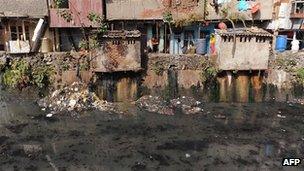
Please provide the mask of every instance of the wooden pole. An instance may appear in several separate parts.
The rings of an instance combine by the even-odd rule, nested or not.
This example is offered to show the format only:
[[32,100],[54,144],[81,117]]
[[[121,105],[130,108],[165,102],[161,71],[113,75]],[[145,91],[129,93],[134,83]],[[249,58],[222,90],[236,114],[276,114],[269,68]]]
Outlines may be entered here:
[[26,38],[26,33],[24,32],[26,32],[25,28],[25,24],[23,19],[22,22],[22,33],[24,41],[28,40]]

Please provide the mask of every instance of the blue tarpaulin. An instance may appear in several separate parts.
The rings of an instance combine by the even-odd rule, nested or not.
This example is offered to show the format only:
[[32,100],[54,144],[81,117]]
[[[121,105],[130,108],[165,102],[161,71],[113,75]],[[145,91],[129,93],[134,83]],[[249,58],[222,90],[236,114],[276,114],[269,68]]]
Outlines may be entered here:
[[241,0],[238,4],[238,10],[240,11],[244,11],[248,10],[249,6],[247,2],[245,0]]

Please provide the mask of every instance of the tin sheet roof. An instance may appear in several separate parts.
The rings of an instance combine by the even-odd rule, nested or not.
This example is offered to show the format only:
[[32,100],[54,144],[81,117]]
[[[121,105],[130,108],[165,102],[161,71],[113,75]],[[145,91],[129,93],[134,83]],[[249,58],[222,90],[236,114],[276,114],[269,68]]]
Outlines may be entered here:
[[48,11],[47,0],[0,0],[0,17],[24,17],[37,18],[41,18],[48,15]]

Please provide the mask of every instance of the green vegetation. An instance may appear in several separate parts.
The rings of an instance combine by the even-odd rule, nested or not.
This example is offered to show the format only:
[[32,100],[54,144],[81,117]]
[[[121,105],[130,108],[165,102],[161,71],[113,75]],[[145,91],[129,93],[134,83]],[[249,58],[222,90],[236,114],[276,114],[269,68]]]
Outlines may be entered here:
[[65,2],[67,0],[54,0],[56,8],[57,7],[58,8],[62,6]]
[[90,69],[90,61],[86,60],[81,60],[83,61],[80,61],[79,67],[80,71],[86,71]]
[[296,75],[298,82],[302,84],[303,86],[304,84],[304,68],[301,68],[297,70]]
[[216,67],[212,66],[209,66],[209,67],[203,70],[202,75],[202,80],[203,82],[210,81],[216,78],[216,77],[219,72],[219,71]]
[[152,66],[151,70],[155,72],[156,75],[161,76],[162,76],[165,70],[165,67],[159,63],[157,63],[153,65]]
[[163,13],[163,21],[169,25],[170,34],[172,34],[173,33],[172,28],[172,24],[174,20],[173,21],[173,16],[171,12],[169,11],[167,11]]
[[[108,31],[108,23],[105,22],[105,17],[95,12],[90,12],[87,17],[91,22],[97,26],[98,26],[97,31],[96,33],[96,30],[92,31],[87,29],[85,29],[85,25],[81,24],[81,28],[83,36],[83,38],[80,43],[79,48],[75,47],[76,50],[89,50],[94,49],[100,46],[98,42],[98,35],[102,35]],[[73,14],[69,9],[61,8],[61,9],[57,11],[57,14],[67,22],[69,22],[73,21],[75,15],[79,17],[79,15],[81,11],[78,11],[74,12],[74,16]],[[66,5],[69,2],[65,0],[54,0],[56,9]],[[84,21],[80,21],[80,23],[84,23]]]
[[211,80],[215,79],[217,75],[219,72],[218,68],[217,67],[214,63],[209,60],[203,58],[200,62],[202,67],[202,81],[205,82],[209,80]]
[[4,61],[0,61],[0,71],[4,70],[5,66],[6,65]]
[[279,56],[276,60],[275,63],[280,69],[283,69],[288,72],[294,72],[294,68],[297,64],[297,62],[295,60],[282,57]]
[[31,84],[38,86],[40,88],[46,87],[49,84],[52,77],[55,73],[54,67],[45,65],[42,66],[34,67],[31,72],[32,79]]
[[25,86],[29,81],[30,69],[28,62],[23,59],[18,59],[12,61],[9,68],[4,72],[3,77],[3,83],[8,86],[11,87],[16,88],[16,87],[21,85]]
[[99,26],[98,31],[98,33],[103,34],[107,32],[108,30],[108,25],[105,21],[104,17],[99,14],[98,14],[94,12],[90,12],[87,17],[90,21],[98,25]]
[[48,65],[42,64],[35,66],[30,65],[30,63],[24,59],[16,59],[11,61],[7,68],[4,72],[2,78],[3,84],[9,87],[14,88],[21,87],[25,87],[30,85],[34,85],[40,88],[47,86],[55,72],[53,67]]

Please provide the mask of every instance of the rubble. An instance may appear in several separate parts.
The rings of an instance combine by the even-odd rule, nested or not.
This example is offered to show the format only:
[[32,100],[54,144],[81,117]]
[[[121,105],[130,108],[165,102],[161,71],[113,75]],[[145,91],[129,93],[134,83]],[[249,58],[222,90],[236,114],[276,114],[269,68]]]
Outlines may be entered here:
[[157,113],[165,115],[174,115],[173,105],[167,104],[167,103],[163,98],[156,96],[143,96],[143,97],[139,99],[136,103],[137,106],[143,109],[153,113]]
[[96,95],[95,93],[89,91],[86,85],[77,81],[70,86],[54,91],[51,95],[46,97],[38,102],[39,106],[42,107],[43,110],[47,109],[51,111],[53,111],[52,112],[45,116],[47,117],[51,117],[56,113],[64,112],[69,111],[69,112],[74,111],[80,111],[92,109],[97,109],[103,111],[110,111],[114,110],[114,108],[113,104],[111,104],[105,101],[100,100]]
[[174,115],[176,109],[181,109],[182,113],[188,115],[197,114],[203,112],[204,110],[200,107],[198,106],[202,103],[198,101],[191,97],[187,97],[183,96],[182,98],[173,99],[169,101],[167,101],[161,97],[155,96],[143,96],[143,97],[139,99],[136,103],[137,106],[143,109],[153,113],[157,113],[165,115]]
[[187,97],[183,96],[182,98],[179,98],[171,100],[171,104],[176,108],[180,107],[181,108],[183,113],[188,115],[195,114],[202,112],[204,110],[201,108],[197,106],[201,104],[202,103],[198,101],[191,97]]

